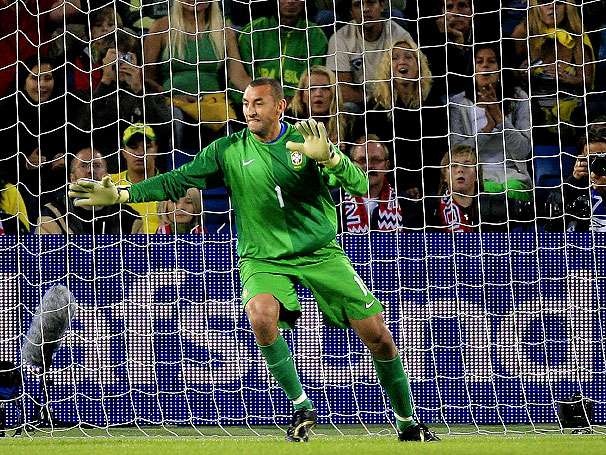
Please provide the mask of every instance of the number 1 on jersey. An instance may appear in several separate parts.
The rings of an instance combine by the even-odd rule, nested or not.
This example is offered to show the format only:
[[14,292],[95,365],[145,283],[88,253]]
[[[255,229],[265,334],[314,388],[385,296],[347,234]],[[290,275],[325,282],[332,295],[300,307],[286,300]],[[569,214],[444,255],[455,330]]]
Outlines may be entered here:
[[284,208],[284,202],[280,186],[276,185],[275,189],[280,208]]

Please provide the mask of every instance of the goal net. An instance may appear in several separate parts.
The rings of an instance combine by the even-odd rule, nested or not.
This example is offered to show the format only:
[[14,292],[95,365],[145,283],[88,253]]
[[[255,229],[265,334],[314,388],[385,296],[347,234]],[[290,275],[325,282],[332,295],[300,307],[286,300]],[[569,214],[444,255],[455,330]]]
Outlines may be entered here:
[[[216,181],[178,201],[124,206],[116,211],[81,211],[66,200],[67,185],[77,177],[98,178],[108,172],[117,183],[129,184],[187,163],[210,141],[245,127],[241,104],[248,77],[271,77],[282,81],[289,104],[285,117],[289,123],[313,115],[326,123],[332,141],[370,176],[368,197],[356,198],[338,189],[334,194],[339,226],[337,237],[368,289],[385,305],[384,315],[409,376],[416,416],[442,433],[541,431],[559,432],[571,428],[604,433],[606,418],[606,374],[605,317],[606,274],[603,196],[606,182],[604,118],[606,29],[599,1],[341,1],[82,1],[20,0],[1,6],[0,79],[5,116],[2,125],[0,239],[0,428],[59,435],[72,430],[111,432],[126,425],[145,433],[158,428],[173,435],[191,427],[196,434],[262,434],[264,426],[287,426],[293,407],[268,371],[241,305],[236,226],[228,190]],[[379,433],[394,427],[389,404],[375,375],[370,354],[353,332],[326,327],[310,291],[298,288],[304,311],[295,331],[284,331],[304,388],[318,410],[319,422],[343,433],[351,425],[364,432]],[[71,296],[52,306],[50,296],[62,285]],[[66,324],[65,330],[48,330],[54,317]],[[579,177],[579,161],[591,167]]]

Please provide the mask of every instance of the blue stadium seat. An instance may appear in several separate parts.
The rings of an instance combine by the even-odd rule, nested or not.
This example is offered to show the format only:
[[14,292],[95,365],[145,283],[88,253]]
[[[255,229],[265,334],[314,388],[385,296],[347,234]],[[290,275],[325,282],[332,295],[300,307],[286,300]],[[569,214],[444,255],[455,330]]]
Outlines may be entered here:
[[225,187],[217,188],[202,190],[202,205],[204,212],[204,226],[209,234],[218,232],[235,234],[235,224],[232,218],[229,202],[229,197]]
[[561,148],[558,146],[550,146],[536,145],[533,151],[533,166],[535,187],[556,187],[562,183],[562,178],[565,180],[572,172],[575,160],[578,154],[577,148],[573,146],[568,146]]

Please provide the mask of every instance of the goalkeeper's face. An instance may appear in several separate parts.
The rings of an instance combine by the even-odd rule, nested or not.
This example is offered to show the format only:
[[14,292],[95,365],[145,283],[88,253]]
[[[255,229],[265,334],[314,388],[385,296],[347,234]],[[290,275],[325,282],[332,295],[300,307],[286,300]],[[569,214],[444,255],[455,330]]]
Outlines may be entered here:
[[261,86],[247,87],[244,93],[243,102],[243,111],[247,124],[249,130],[261,139],[270,138],[275,130],[280,128],[280,119],[286,107],[286,100],[276,100],[269,85],[263,85]]

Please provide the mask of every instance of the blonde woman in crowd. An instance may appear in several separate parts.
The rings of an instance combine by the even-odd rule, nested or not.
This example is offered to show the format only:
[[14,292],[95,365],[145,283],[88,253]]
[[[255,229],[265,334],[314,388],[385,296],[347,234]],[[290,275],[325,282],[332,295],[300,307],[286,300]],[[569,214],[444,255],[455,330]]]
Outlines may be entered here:
[[[412,40],[398,40],[382,60],[377,72],[378,81],[374,84],[371,97],[367,103],[368,112],[358,120],[355,130],[357,136],[375,134],[393,148],[393,157],[392,164],[397,168],[396,177],[396,186],[398,195],[418,200],[426,192],[434,194],[437,190],[439,176],[436,169],[443,153],[448,147],[447,134],[448,130],[446,110],[438,94],[432,92],[432,76],[427,58]],[[426,166],[437,166],[432,169]]]
[[163,201],[159,203],[160,224],[157,231],[158,234],[171,234],[194,233],[196,234],[203,233],[203,229],[201,219],[202,215],[201,198],[200,190],[196,188],[190,188],[184,197],[180,198],[176,203],[171,201]]
[[593,48],[588,36],[583,33],[583,27],[579,11],[580,6],[570,3],[558,1],[548,3],[542,0],[530,0],[528,19],[520,23],[513,31],[512,37],[516,39],[516,50],[521,60],[529,61],[531,94],[533,99],[533,124],[555,125],[558,121],[569,123],[587,123],[582,119],[574,120],[576,116],[583,115],[582,103],[584,93],[593,87],[595,71],[594,65],[587,63],[595,60]]
[[[167,94],[174,108],[173,115],[180,121],[175,124],[176,148],[198,150],[209,142],[225,133],[226,122],[236,118],[236,113],[224,90],[228,83],[225,77],[225,64],[229,81],[236,89],[243,91],[251,79],[242,64],[236,36],[233,30],[226,26],[223,13],[219,1],[175,0],[172,4],[169,15],[155,21],[144,41],[145,79],[152,89]],[[198,137],[198,131],[184,131],[185,125],[200,123],[205,127],[206,131]]]
[[332,143],[344,146],[345,142],[349,140],[352,127],[352,123],[347,115],[343,113],[343,104],[340,89],[337,85],[335,73],[324,66],[317,65],[312,67],[302,75],[298,88],[285,114],[286,118],[294,121],[313,117],[316,121],[324,123]]
[[155,21],[145,39],[144,48],[146,71],[146,78],[150,79],[157,91],[166,91],[175,90],[174,97],[196,97],[199,92],[219,92],[225,85],[226,81],[220,80],[221,68],[227,58],[229,79],[242,92],[250,80],[241,63],[235,32],[225,25],[225,20],[218,1],[176,0],[172,3],[169,15]]

